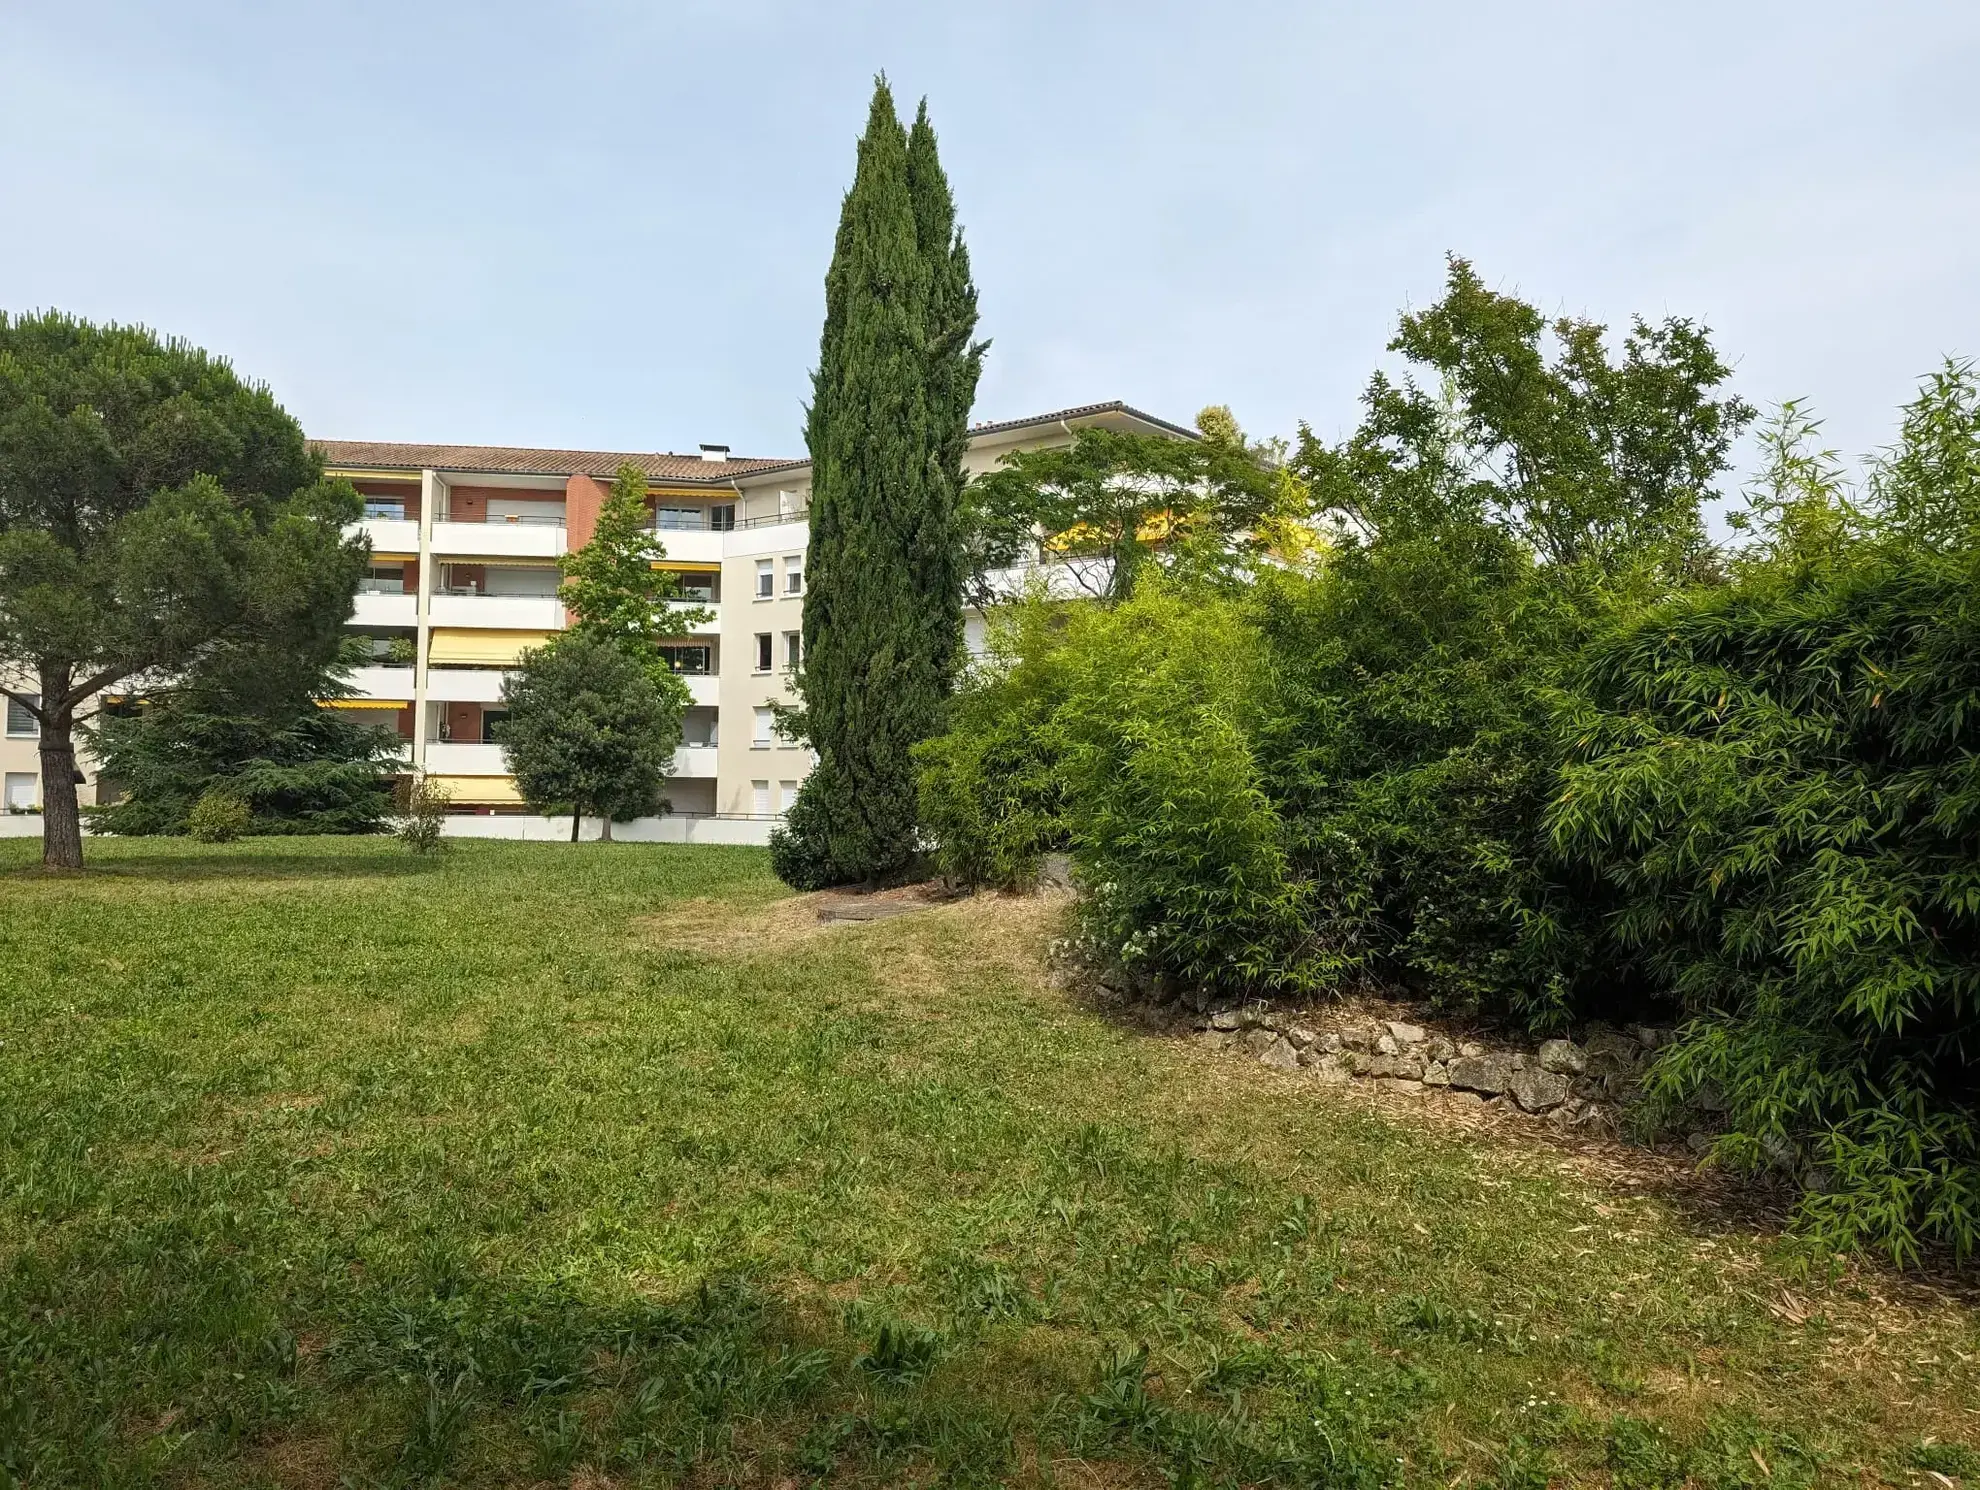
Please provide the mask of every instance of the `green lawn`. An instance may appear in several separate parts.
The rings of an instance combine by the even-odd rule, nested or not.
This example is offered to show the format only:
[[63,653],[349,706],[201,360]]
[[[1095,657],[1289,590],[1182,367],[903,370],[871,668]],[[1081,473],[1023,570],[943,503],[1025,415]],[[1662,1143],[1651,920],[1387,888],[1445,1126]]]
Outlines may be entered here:
[[1980,1312],[1874,1268],[1817,1266],[1797,1248],[1602,1180],[1540,1144],[1374,1113],[1363,1099],[1119,1027],[1045,986],[1037,963],[1052,913],[1036,904],[982,900],[869,925],[812,930],[749,850],[462,843],[430,865],[384,842],[92,843],[84,878],[43,878],[31,842],[2,842],[0,862],[0,1485],[1126,1484],[1788,1486],[1874,1477],[1933,1490],[1980,1469]]

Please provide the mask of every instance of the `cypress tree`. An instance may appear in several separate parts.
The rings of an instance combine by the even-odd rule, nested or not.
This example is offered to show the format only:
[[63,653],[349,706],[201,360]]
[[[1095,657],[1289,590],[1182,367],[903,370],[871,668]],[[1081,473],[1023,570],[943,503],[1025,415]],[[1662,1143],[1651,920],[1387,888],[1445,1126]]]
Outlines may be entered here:
[[878,79],[826,279],[826,314],[806,433],[813,474],[799,726],[818,759],[772,848],[777,873],[798,888],[896,879],[911,866],[917,851],[915,744],[936,733],[962,650],[962,549],[958,510],[968,418],[984,348],[970,341],[976,318],[974,286],[924,104],[911,135],[902,128],[885,78]]

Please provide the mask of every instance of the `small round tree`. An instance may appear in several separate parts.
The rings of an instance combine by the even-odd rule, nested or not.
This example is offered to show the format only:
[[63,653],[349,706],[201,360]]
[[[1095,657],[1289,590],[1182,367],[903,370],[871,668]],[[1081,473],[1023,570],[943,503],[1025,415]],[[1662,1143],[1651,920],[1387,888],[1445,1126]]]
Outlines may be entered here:
[[504,681],[503,696],[509,713],[499,736],[524,802],[541,814],[572,813],[572,842],[577,841],[582,815],[601,817],[601,839],[610,839],[610,823],[666,810],[662,794],[681,729],[680,695],[659,688],[646,668],[622,647],[585,632],[571,631],[524,655],[520,667]]

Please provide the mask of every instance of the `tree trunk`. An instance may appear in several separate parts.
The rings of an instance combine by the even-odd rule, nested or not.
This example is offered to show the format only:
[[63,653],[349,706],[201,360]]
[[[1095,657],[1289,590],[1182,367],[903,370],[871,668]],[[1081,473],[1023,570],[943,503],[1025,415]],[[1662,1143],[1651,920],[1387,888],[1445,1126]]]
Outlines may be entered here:
[[44,834],[43,863],[46,869],[71,871],[83,868],[81,825],[76,784],[76,758],[73,737],[73,706],[65,700],[71,681],[66,668],[41,671],[42,707],[39,742]]
[[581,823],[581,813],[579,804],[573,803],[573,820],[570,843],[575,844],[579,842],[579,834]]
[[612,842],[612,819],[609,811],[601,816],[601,829],[598,841],[603,842]]

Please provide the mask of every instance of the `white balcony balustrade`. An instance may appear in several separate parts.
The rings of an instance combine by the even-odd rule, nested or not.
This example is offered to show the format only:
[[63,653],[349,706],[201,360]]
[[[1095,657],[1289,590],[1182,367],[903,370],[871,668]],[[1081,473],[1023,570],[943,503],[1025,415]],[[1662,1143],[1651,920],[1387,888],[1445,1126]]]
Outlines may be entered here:
[[350,682],[357,696],[361,698],[410,701],[414,695],[414,672],[410,666],[376,665],[353,669]]
[[472,627],[543,631],[560,629],[565,622],[562,603],[553,597],[470,594],[435,594],[430,600],[430,619],[434,626]]
[[417,624],[417,600],[414,595],[402,593],[380,593],[360,591],[355,597],[352,624],[368,627],[411,628]]
[[368,517],[346,529],[346,533],[361,533],[369,539],[373,554],[417,554],[419,546],[419,523],[413,519]]
[[674,755],[673,776],[677,778],[700,779],[711,779],[717,777],[717,746],[690,746],[684,745],[677,748]]
[[487,704],[499,702],[506,671],[496,668],[433,667],[428,670],[427,697],[437,702],[469,702]]
[[435,774],[473,776],[501,776],[509,774],[504,753],[500,745],[490,743],[443,741],[430,741],[426,747],[426,770]]
[[566,552],[566,531],[561,519],[522,518],[512,519],[494,518],[485,523],[436,521],[432,527],[431,550],[435,556],[483,558],[524,557],[556,557]]

